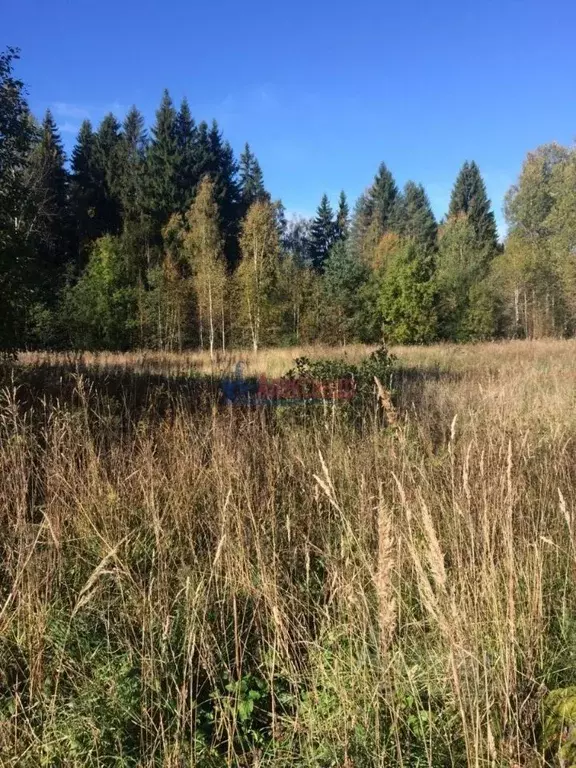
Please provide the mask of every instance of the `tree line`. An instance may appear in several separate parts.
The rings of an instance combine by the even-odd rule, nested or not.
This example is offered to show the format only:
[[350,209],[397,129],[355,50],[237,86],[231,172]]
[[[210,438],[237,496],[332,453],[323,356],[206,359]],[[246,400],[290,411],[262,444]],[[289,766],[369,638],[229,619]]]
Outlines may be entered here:
[[141,347],[176,350],[195,345],[211,351],[242,345],[369,342],[414,343],[573,334],[576,327],[576,151],[550,144],[528,155],[518,181],[507,195],[505,208],[509,229],[505,244],[499,243],[495,219],[477,163],[465,161],[455,181],[447,215],[437,223],[424,187],[410,180],[401,190],[384,162],[351,213],[343,191],[334,210],[324,194],[313,219],[286,219],[283,204],[268,193],[259,162],[247,143],[238,159],[216,123],[196,122],[185,99],[178,107],[165,90],[150,131],[136,106],[130,109],[122,122],[109,113],[96,128],[87,120],[81,125],[69,163],[53,115],[48,111],[39,124],[30,113],[24,85],[13,73],[19,51],[10,48],[0,55],[0,346],[7,351],[28,347],[45,348],[125,349]]

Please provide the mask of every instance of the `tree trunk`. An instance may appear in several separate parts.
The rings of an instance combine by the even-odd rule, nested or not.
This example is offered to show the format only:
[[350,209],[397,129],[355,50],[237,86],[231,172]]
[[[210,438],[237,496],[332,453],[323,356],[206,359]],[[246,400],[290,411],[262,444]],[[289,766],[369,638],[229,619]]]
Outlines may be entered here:
[[212,361],[214,357],[214,326],[213,315],[212,292],[212,286],[209,280],[208,287],[209,313],[209,341],[210,357]]

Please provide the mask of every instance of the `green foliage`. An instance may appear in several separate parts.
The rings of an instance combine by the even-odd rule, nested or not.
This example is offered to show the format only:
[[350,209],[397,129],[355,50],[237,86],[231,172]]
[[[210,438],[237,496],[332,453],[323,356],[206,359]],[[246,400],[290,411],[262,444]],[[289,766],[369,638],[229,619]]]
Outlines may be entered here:
[[126,267],[119,239],[108,235],[97,240],[92,249],[87,267],[77,284],[67,290],[64,303],[69,322],[70,340],[74,347],[85,347],[91,349],[123,349],[129,346],[136,319],[136,290],[128,281],[126,275]]
[[178,185],[178,179],[182,163],[182,159],[178,134],[178,117],[168,90],[165,90],[159,107],[156,113],[156,120],[152,130],[152,138],[148,150],[147,201],[147,209],[154,218],[158,232],[166,223],[171,213],[177,211],[179,202]]
[[121,143],[120,124],[114,115],[110,113],[104,117],[95,135],[94,158],[100,194],[96,214],[98,222],[98,232],[103,235],[108,234],[116,235],[121,231],[121,183],[119,159],[121,152]]
[[252,204],[259,200],[269,200],[270,196],[266,191],[264,184],[262,171],[259,163],[256,157],[252,152],[248,143],[246,143],[244,150],[239,159],[239,180],[240,202],[244,216]]
[[310,235],[309,253],[312,265],[315,270],[321,274],[324,270],[325,262],[337,236],[336,224],[333,212],[326,194],[324,194],[319,205],[314,219],[311,226]]
[[558,689],[549,692],[545,697],[542,703],[542,748],[545,754],[553,761],[553,765],[561,766],[565,768],[574,768],[576,764],[576,686]]
[[[185,310],[190,284],[183,241],[167,257],[163,234],[173,219],[190,211],[205,176],[213,183],[217,251],[223,251],[225,269],[219,310],[222,345],[239,344],[346,343],[350,341],[422,343],[438,338],[462,342],[488,338],[572,335],[576,330],[576,151],[556,144],[545,145],[527,156],[520,177],[505,199],[509,231],[505,253],[498,241],[494,214],[477,163],[465,161],[454,184],[447,217],[439,228],[424,188],[410,180],[400,193],[390,169],[382,162],[371,184],[357,201],[351,221],[346,194],[341,192],[335,214],[325,194],[313,219],[287,222],[282,201],[272,199],[264,186],[262,168],[247,142],[238,162],[216,122],[196,121],[185,98],[178,110],[165,90],[149,138],[142,114],[132,106],[121,125],[113,114],[106,115],[96,131],[84,120],[72,154],[70,174],[57,127],[49,112],[40,127],[34,123],[25,100],[23,83],[11,74],[19,53],[9,48],[0,57],[0,276],[3,300],[0,310],[0,349],[12,351],[20,346],[64,346],[72,335],[77,345],[111,344],[124,348],[148,342],[172,350],[205,338],[197,305]],[[241,241],[250,210],[256,202],[271,206],[275,233],[266,246],[273,269],[251,270]],[[87,264],[96,242],[104,236],[117,237],[123,276],[108,283],[95,277],[94,264]],[[92,321],[74,298],[96,283],[116,286],[107,301],[111,308]],[[85,318],[70,334],[67,330],[71,301],[76,316]],[[249,305],[256,296],[266,297],[255,315]],[[111,307],[118,305],[119,320],[114,321]],[[83,341],[80,328],[92,328]]]
[[361,305],[358,299],[362,288],[368,279],[369,273],[367,267],[353,255],[347,243],[341,241],[333,247],[326,262],[323,283],[326,302],[323,311],[330,340],[343,342],[357,340],[359,335]]
[[84,268],[87,251],[94,239],[102,235],[101,223],[98,216],[102,191],[101,181],[96,164],[96,138],[89,120],[84,120],[79,131],[76,143],[72,153],[71,166],[72,171],[70,186],[71,209],[75,224],[75,229],[79,258],[78,269]]
[[66,159],[59,133],[51,113],[47,111],[41,129],[39,140],[33,148],[30,156],[28,168],[31,197],[31,205],[35,210],[33,221],[33,239],[36,257],[33,270],[36,293],[40,301],[49,305],[55,302],[65,274],[65,268],[72,251],[72,226],[68,201],[68,191],[69,181],[65,163]]
[[176,134],[180,160],[178,172],[178,187],[180,208],[183,212],[188,209],[192,203],[200,177],[200,162],[198,140],[198,130],[186,98],[181,104],[176,120]]
[[[494,321],[487,320],[495,311],[494,302],[489,301],[488,283],[484,283],[484,289],[479,288],[487,278],[493,253],[490,247],[484,246],[479,242],[469,217],[463,213],[448,220],[441,228],[436,262],[435,285],[438,292],[438,307],[440,335],[444,338],[464,341],[475,337],[480,338],[492,335],[487,329],[491,324],[494,328]],[[475,317],[482,322],[478,328],[474,328]]]
[[418,247],[414,242],[408,241],[393,256],[384,273],[378,297],[378,304],[381,315],[384,340],[390,343],[409,344],[420,344],[432,342],[437,336],[437,319],[435,307],[435,286],[431,279],[432,267],[429,256]]
[[29,177],[26,171],[26,162],[35,133],[34,128],[25,98],[24,85],[13,73],[14,62],[18,60],[18,49],[10,48],[0,54],[0,282],[2,293],[0,304],[0,355],[22,346],[26,308],[31,296],[29,276],[29,267],[33,254],[33,248],[26,234],[33,211],[27,198]]
[[419,247],[431,252],[435,251],[438,231],[437,224],[427,195],[422,185],[409,181],[405,186],[402,194],[398,196],[393,216],[394,229],[401,237],[413,239]]
[[356,387],[356,395],[360,401],[367,397],[373,396],[374,390],[374,377],[378,378],[384,385],[389,381],[396,358],[387,351],[386,347],[381,346],[365,358],[357,365],[351,363],[346,357],[339,359],[329,359],[311,360],[305,356],[295,359],[295,367],[287,372],[286,377],[307,382],[336,382],[344,380],[354,380]]
[[456,217],[462,214],[466,215],[472,226],[480,248],[485,248],[495,253],[498,245],[496,224],[490,201],[487,196],[485,185],[476,162],[465,161],[460,171],[453,188],[448,213],[449,217]]
[[335,238],[337,242],[345,239],[348,237],[350,224],[350,216],[349,207],[346,195],[344,191],[341,191],[338,204],[338,209],[336,213],[335,230]]

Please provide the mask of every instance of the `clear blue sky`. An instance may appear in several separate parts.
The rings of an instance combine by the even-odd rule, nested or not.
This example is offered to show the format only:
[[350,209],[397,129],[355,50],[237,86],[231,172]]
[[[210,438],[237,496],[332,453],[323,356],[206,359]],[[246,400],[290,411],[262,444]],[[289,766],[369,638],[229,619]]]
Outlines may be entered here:
[[151,122],[163,88],[168,87],[176,102],[187,95],[196,119],[216,118],[237,152],[248,139],[261,162],[270,193],[282,198],[289,212],[312,214],[325,190],[334,201],[342,187],[353,201],[370,182],[380,161],[386,161],[400,184],[411,178],[425,185],[437,215],[445,213],[454,176],[465,159],[475,159],[481,168],[500,223],[503,194],[516,177],[526,151],[550,140],[570,143],[576,134],[576,2],[572,0],[440,0],[327,2],[296,0],[290,3],[168,0],[3,0],[0,45],[13,44],[23,49],[18,71],[29,87],[30,104],[38,115],[51,106],[69,149],[84,115],[96,122],[111,108],[120,116],[134,102]]

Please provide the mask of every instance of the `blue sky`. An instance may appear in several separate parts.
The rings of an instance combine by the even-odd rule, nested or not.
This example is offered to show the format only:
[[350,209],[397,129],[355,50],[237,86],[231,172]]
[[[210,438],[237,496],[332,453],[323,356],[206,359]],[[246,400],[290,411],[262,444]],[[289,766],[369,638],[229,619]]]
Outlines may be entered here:
[[237,152],[247,139],[260,160],[270,192],[283,200],[289,212],[312,215],[324,190],[335,201],[342,187],[353,201],[370,182],[381,160],[386,162],[401,185],[409,178],[424,183],[438,217],[445,212],[454,179],[464,159],[475,159],[482,170],[500,225],[502,201],[507,187],[515,180],[526,152],[547,141],[571,143],[576,133],[576,1],[564,0],[487,0],[483,3],[455,0],[401,2],[296,0],[291,3],[170,0],[3,0],[0,45],[17,45],[23,50],[18,72],[28,85],[30,103],[37,114],[52,108],[69,149],[83,116],[96,122],[110,109],[120,116],[135,102],[151,123],[164,86],[169,88],[176,102],[186,95],[197,119],[216,118]]

